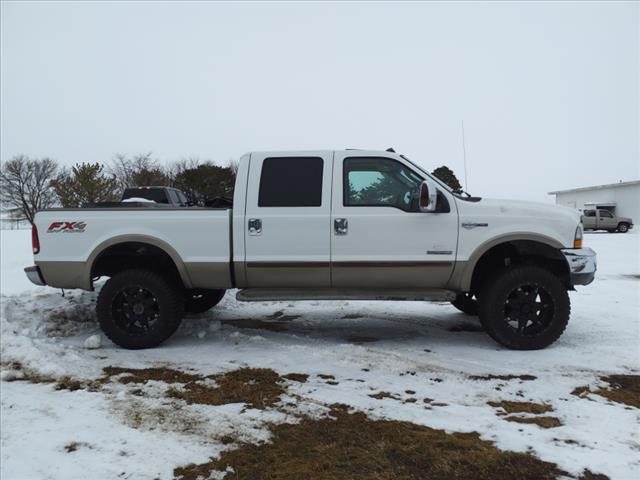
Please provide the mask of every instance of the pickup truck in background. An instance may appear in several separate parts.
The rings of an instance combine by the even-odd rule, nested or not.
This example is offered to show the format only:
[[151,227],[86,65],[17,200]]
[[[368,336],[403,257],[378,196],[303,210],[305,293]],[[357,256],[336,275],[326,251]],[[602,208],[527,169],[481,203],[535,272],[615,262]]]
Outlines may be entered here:
[[184,207],[193,206],[193,203],[189,201],[184,193],[180,190],[172,187],[162,186],[138,186],[134,187],[128,187],[124,191],[120,201],[89,203],[82,204],[82,208],[138,208],[142,207],[151,208],[172,206],[173,207]]
[[634,227],[632,219],[625,217],[618,217],[609,210],[605,209],[589,209],[584,211],[582,218],[582,221],[584,230],[606,230],[612,233],[615,232],[625,233]]
[[450,301],[461,311],[478,317],[486,332],[496,341],[510,349],[540,349],[554,342],[563,332],[570,317],[569,289],[592,282],[596,268],[596,252],[582,246],[583,231],[578,211],[564,207],[524,202],[483,199],[456,192],[404,156],[391,151],[338,150],[334,151],[255,152],[241,156],[231,208],[163,208],[141,209],[117,208],[50,209],[36,213],[32,236],[35,265],[24,270],[34,284],[92,290],[98,277],[110,277],[103,285],[97,301],[97,317],[104,332],[114,343],[127,348],[147,348],[160,344],[174,333],[186,312],[202,312],[218,304],[227,289],[238,288],[238,301],[299,300],[405,300]]

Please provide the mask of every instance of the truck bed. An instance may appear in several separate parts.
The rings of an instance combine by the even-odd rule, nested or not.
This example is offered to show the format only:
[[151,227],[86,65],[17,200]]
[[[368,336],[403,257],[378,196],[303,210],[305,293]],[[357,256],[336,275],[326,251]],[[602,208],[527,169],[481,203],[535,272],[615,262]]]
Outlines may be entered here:
[[149,245],[160,248],[170,255],[186,285],[191,288],[221,288],[231,285],[231,274],[230,209],[194,208],[163,208],[139,209],[123,207],[109,208],[51,209],[39,212],[35,218],[40,244],[40,252],[35,255],[35,262],[47,284],[54,287],[92,289],[92,265],[108,248],[127,243]]

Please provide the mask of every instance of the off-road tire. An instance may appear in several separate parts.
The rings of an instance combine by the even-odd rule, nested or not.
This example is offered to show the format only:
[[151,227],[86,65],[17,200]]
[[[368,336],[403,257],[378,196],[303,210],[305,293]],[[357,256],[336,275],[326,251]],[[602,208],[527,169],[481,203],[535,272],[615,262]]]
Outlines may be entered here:
[[[518,266],[503,270],[490,281],[482,292],[479,299],[479,318],[486,332],[498,343],[510,349],[521,350],[533,350],[545,348],[557,340],[565,330],[570,316],[570,300],[566,289],[561,280],[548,270],[534,266]],[[533,323],[524,327],[524,331],[530,328],[531,332],[526,334],[519,331],[510,324],[513,320],[506,320],[512,316],[519,318],[517,312],[512,315],[509,311],[514,300],[511,296],[519,294],[529,288],[541,293],[536,298],[541,298],[540,316],[546,318],[539,326]]]
[[[171,336],[179,327],[183,314],[184,299],[181,288],[169,279],[156,272],[145,269],[131,269],[120,272],[109,279],[102,288],[98,298],[96,308],[98,320],[101,328],[105,335],[116,344],[127,349],[138,349],[151,348],[159,345]],[[137,290],[148,292],[151,296],[155,313],[153,325],[149,326],[147,331],[133,333],[120,324],[118,319],[122,319],[122,312],[118,310],[118,301],[125,293]]]
[[222,299],[226,293],[225,289],[206,290],[204,289],[193,289],[185,291],[185,311],[189,313],[202,313],[216,306]]
[[451,303],[455,308],[464,313],[471,316],[478,316],[478,301],[473,294],[469,293],[458,293],[455,299]]
[[618,225],[617,231],[621,233],[627,233],[629,229],[629,225],[627,223],[623,222]]

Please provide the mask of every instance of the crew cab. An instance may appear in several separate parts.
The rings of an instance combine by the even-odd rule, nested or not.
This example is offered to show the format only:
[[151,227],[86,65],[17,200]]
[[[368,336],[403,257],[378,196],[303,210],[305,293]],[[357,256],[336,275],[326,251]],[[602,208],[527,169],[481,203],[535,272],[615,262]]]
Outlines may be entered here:
[[232,208],[151,208],[49,209],[37,213],[32,235],[35,265],[24,270],[34,284],[93,290],[98,277],[110,277],[103,285],[97,301],[97,317],[104,332],[114,343],[127,348],[145,348],[159,345],[176,331],[185,312],[202,312],[218,304],[227,289],[236,288],[238,301],[347,299],[449,301],[462,312],[478,316],[486,332],[496,341],[511,349],[540,349],[554,342],[566,328],[570,311],[568,290],[592,282],[596,269],[596,252],[582,246],[582,228],[578,211],[564,207],[524,202],[483,199],[457,193],[406,157],[391,151],[340,150],[321,151],[253,152],[240,157]]
[[583,214],[582,221],[584,230],[606,230],[611,233],[616,232],[625,233],[634,227],[632,219],[625,217],[619,217],[607,209],[586,209]]

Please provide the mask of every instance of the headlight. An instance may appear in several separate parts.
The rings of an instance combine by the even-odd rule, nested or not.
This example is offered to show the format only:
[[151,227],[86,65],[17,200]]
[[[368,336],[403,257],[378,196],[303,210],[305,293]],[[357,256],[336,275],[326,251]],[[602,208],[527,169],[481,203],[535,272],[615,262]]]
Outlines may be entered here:
[[578,249],[582,248],[583,240],[583,232],[582,227],[583,226],[579,225],[576,229],[574,240],[574,248]]

